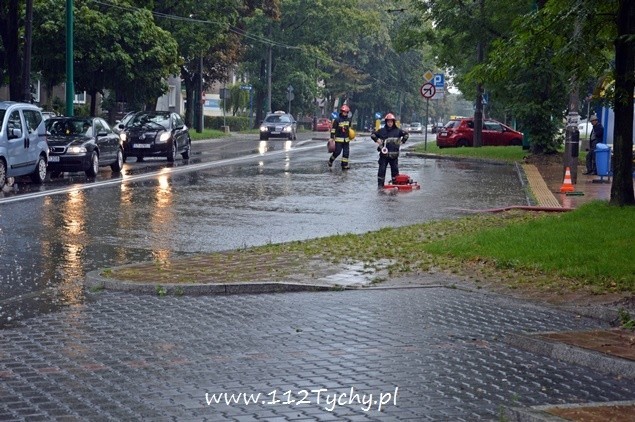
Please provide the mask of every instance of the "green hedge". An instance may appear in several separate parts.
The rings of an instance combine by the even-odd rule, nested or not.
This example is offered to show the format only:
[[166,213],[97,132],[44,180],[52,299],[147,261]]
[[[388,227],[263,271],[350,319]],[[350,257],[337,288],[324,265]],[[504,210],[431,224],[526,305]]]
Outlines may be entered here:
[[234,132],[241,131],[249,130],[249,117],[235,116],[204,116],[204,127],[207,129],[211,129],[222,130],[223,125],[224,121],[226,125],[230,127],[230,131]]

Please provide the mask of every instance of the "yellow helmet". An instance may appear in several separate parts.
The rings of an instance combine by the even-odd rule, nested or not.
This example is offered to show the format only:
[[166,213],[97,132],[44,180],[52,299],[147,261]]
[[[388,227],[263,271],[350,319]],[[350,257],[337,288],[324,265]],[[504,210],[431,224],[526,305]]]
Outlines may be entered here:
[[351,140],[352,140],[356,137],[356,133],[353,128],[349,128],[348,134],[348,138]]

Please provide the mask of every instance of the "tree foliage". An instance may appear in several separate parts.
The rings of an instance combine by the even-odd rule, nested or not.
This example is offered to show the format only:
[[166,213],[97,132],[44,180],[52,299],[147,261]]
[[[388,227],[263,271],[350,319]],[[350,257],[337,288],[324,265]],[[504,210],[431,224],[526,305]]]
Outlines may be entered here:
[[[75,91],[85,91],[91,95],[92,100],[90,114],[95,115],[97,93],[104,94],[106,90],[116,91],[119,96],[133,103],[142,104],[155,100],[166,91],[165,77],[177,71],[177,57],[176,43],[170,34],[157,26],[148,10],[133,8],[125,4],[97,5],[89,0],[74,0],[74,79]],[[33,56],[33,71],[40,73],[47,86],[51,87],[64,81],[66,74],[66,56],[65,43],[50,40],[66,40],[66,4],[53,0],[37,0],[34,4],[34,17]]]

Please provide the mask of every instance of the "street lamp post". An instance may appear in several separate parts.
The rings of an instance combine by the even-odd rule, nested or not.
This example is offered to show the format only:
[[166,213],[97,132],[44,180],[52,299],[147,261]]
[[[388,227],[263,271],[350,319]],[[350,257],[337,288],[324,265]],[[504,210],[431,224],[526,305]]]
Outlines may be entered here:
[[74,102],[74,50],[73,44],[74,8],[74,0],[66,0],[66,116],[74,116],[73,104]]
[[31,67],[32,34],[33,1],[34,0],[26,0],[25,38],[23,77],[23,101],[28,102],[32,102],[30,77]]
[[203,82],[203,57],[202,52],[199,57],[198,70],[198,74],[197,87],[198,95],[194,96],[199,99],[196,109],[195,107],[196,115],[196,120],[195,118],[196,126],[196,132],[201,133],[203,129],[204,113],[204,105]]

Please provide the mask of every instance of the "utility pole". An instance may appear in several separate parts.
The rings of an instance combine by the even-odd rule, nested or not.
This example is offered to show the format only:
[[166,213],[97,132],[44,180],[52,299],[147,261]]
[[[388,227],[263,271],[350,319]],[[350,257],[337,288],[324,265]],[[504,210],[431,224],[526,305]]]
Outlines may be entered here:
[[[579,149],[579,130],[578,126],[579,120],[579,98],[578,81],[575,75],[571,79],[571,87],[569,101],[569,111],[567,117],[567,124],[565,136],[565,148],[563,158],[563,177],[568,167],[571,175],[571,180],[573,184],[577,184],[577,173]],[[574,25],[573,40],[573,45],[579,45],[580,33],[580,21],[576,14]]]
[[[272,100],[272,74],[271,76],[272,68],[272,45],[268,44],[267,72],[267,113],[272,113],[272,108],[271,104]],[[271,40],[272,29],[270,24],[268,31],[268,36]]]
[[32,102],[31,87],[30,77],[31,69],[32,32],[33,2],[33,0],[26,0],[25,36],[24,54],[23,73],[23,101],[30,103]]
[[75,93],[74,92],[74,49],[73,45],[74,19],[74,0],[66,0],[66,112],[66,116],[74,116],[74,110],[73,106]]
[[195,121],[196,129],[195,129],[197,133],[202,133],[203,129],[204,115],[204,100],[205,102],[203,91],[203,56],[202,51],[199,57],[198,70],[197,89],[197,93],[194,97],[198,99],[195,109],[196,115]]
[[267,113],[271,113],[272,109],[271,103],[272,101],[272,78],[271,74],[272,64],[271,65],[272,57],[272,47],[270,44],[268,47],[267,71]]
[[[481,81],[477,85],[476,99],[474,117],[474,130],[473,147],[481,147],[482,145],[483,112],[483,87]],[[484,50],[482,35],[480,35],[477,45],[477,63],[479,64],[483,62]],[[479,19],[481,23],[484,18],[484,0],[479,0]]]

